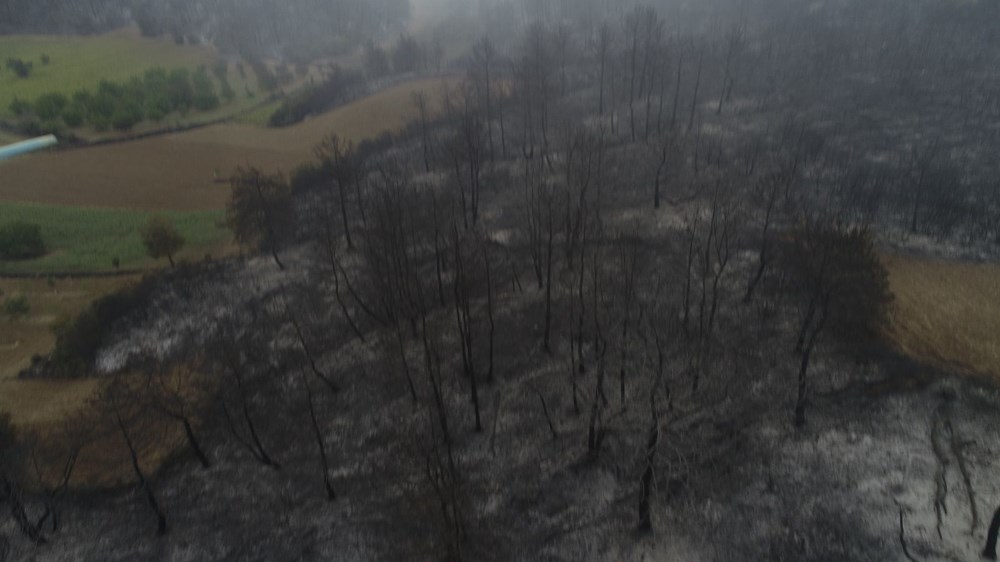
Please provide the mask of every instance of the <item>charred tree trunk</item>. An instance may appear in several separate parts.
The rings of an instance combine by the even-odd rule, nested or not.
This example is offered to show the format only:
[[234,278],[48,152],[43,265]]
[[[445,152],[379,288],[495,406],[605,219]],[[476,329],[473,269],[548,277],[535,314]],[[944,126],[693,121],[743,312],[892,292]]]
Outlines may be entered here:
[[770,229],[775,206],[777,201],[780,190],[778,184],[776,183],[769,188],[764,220],[761,233],[761,243],[758,255],[758,266],[755,273],[749,282],[746,293],[743,301],[748,304],[752,302],[754,292],[757,286],[763,277],[769,262],[769,257]]
[[335,297],[342,314],[357,337],[362,343],[367,342],[359,327],[351,315],[342,294],[340,282],[340,275],[338,271],[338,267],[335,258],[331,262],[334,281],[334,287]]
[[346,189],[342,181],[338,181],[338,191],[342,224],[348,249],[353,250],[354,246],[351,234],[346,204]]
[[685,335],[690,336],[690,318],[691,298],[692,278],[693,268],[695,257],[695,246],[697,223],[688,228],[688,247],[686,263],[686,274],[683,298],[683,317],[682,322]]
[[489,326],[489,349],[487,383],[494,384],[494,352],[495,334],[496,330],[494,314],[493,289],[490,262],[488,254],[484,250],[484,257],[485,271],[487,286],[487,306]]
[[337,497],[336,493],[332,484],[329,471],[329,464],[325,445],[315,409],[314,398],[313,393],[305,376],[303,376],[302,380],[306,390],[308,410],[311,425],[317,444],[320,457],[324,485],[328,501],[334,501]]
[[794,351],[797,355],[803,352],[809,329],[814,319],[818,306],[820,295],[817,290],[810,299],[807,309],[805,317],[799,330]]
[[547,212],[547,225],[548,229],[547,238],[546,271],[546,280],[545,284],[546,294],[545,323],[543,344],[543,348],[546,353],[551,355],[550,336],[551,328],[552,306],[552,283],[553,241],[554,235],[553,202],[551,197],[548,197],[546,202]]
[[997,554],[996,550],[997,546],[998,534],[1000,534],[1000,507],[998,507],[992,518],[988,531],[986,544],[982,553],[983,557],[990,560],[997,560]]
[[805,415],[805,411],[808,399],[808,382],[807,373],[811,356],[818,338],[823,329],[827,319],[828,313],[829,293],[824,299],[821,316],[817,324],[810,335],[806,346],[802,354],[798,378],[797,399],[794,414],[795,414],[794,423],[796,428],[800,429],[804,427],[806,422]]
[[207,469],[211,467],[211,463],[200,445],[189,419],[183,416],[180,419],[184,427],[186,439],[191,450],[199,461],[203,468]]
[[432,205],[434,225],[434,241],[435,263],[438,292],[440,306],[444,307],[446,304],[445,299],[443,277],[443,270],[444,266],[441,245],[441,239],[437,201],[437,197],[432,193]]
[[650,505],[656,457],[656,451],[659,439],[659,421],[655,406],[655,392],[651,401],[651,410],[652,418],[648,434],[645,455],[645,461],[646,465],[641,478],[641,493],[638,509],[640,529],[646,531],[652,530],[651,512]]
[[[237,360],[233,355],[227,344],[223,344],[223,354],[237,383],[237,391],[241,405],[241,411],[249,433],[251,441],[248,445],[253,456],[263,465],[280,470],[280,466],[268,453],[262,443],[253,420],[248,399],[244,385],[242,373]],[[223,400],[223,408],[234,436],[239,437],[232,419]]]
[[272,214],[267,211],[266,202],[261,184],[261,179],[259,175],[254,176],[254,186],[260,202],[265,211],[266,230],[269,248],[271,255],[279,269],[283,271],[285,268],[278,255],[277,248],[277,233],[273,223]]
[[126,444],[130,455],[131,464],[140,488],[144,492],[148,504],[150,508],[154,513],[157,519],[157,536],[162,536],[166,534],[168,529],[167,521],[163,512],[160,507],[152,488],[141,468],[135,447],[127,428],[118,411],[116,404],[115,409],[116,420],[121,433]]
[[678,109],[680,93],[682,74],[684,63],[684,50],[680,48],[678,56],[678,62],[674,94],[672,102],[671,129],[675,130],[677,125]]
[[668,149],[667,143],[664,142],[661,148],[660,160],[657,169],[654,186],[654,209],[659,209],[661,204],[661,180],[664,168],[665,168],[667,163]]
[[427,95],[422,91],[413,94],[413,100],[418,110],[420,119],[422,146],[422,154],[425,173],[430,173],[430,145],[428,132],[427,111]]
[[6,500],[10,505],[10,513],[22,534],[37,547],[47,542],[41,533],[39,528],[31,524],[22,500],[20,491],[16,485],[8,479],[7,475],[0,475],[0,483],[3,494],[0,498]]
[[338,394],[341,388],[320,370],[316,362],[315,356],[307,342],[300,324],[296,318],[293,312],[289,309],[286,300],[286,313],[289,320],[293,327],[302,350],[307,359],[312,373],[326,385],[333,394]]
[[53,533],[59,531],[60,521],[60,516],[57,504],[62,497],[68,492],[70,480],[74,470],[81,449],[78,445],[70,454],[64,466],[62,477],[60,484],[54,488],[46,490],[45,511],[35,524],[35,527],[40,533],[46,522],[51,519],[51,529]]
[[456,320],[461,346],[464,375],[470,384],[471,401],[474,408],[475,424],[475,432],[482,432],[482,427],[478,389],[478,383],[473,362],[473,338],[471,322],[471,310],[469,300],[467,282],[457,226],[455,226],[453,232],[455,251],[455,271],[453,287],[454,291]]
[[602,347],[598,364],[594,395],[592,403],[590,419],[588,427],[588,451],[591,456],[595,456],[599,454],[604,437],[604,430],[600,425],[601,415],[601,400],[604,393],[603,388],[605,372],[605,360],[607,348],[606,342]]
[[405,341],[402,334],[402,330],[398,322],[395,322],[395,328],[396,338],[405,377],[407,381],[409,390],[411,397],[415,404],[419,402],[418,396],[415,389],[415,385],[412,377],[406,353]]
[[553,440],[557,440],[559,438],[559,434],[551,417],[544,396],[537,388],[532,385],[528,385],[531,389],[538,397],[540,401],[544,416],[547,422]]
[[699,58],[695,83],[690,110],[689,121],[687,127],[687,133],[689,133],[693,130],[695,121],[698,98],[700,88],[703,66],[704,50],[699,54]]

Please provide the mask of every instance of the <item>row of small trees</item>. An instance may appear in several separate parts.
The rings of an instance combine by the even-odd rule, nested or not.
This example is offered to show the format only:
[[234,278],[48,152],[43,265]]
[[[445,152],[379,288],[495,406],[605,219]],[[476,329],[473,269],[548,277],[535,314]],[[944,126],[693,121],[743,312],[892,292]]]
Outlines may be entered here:
[[206,67],[200,66],[193,72],[181,68],[168,71],[163,68],[150,69],[141,77],[122,83],[102,81],[95,92],[80,90],[69,96],[58,93],[42,94],[32,102],[20,99],[13,100],[9,108],[11,113],[19,118],[23,128],[38,127],[45,131],[57,130],[63,126],[73,128],[88,125],[98,130],[114,129],[125,132],[143,120],[158,121],[173,113],[185,113],[191,111],[207,111],[220,106],[220,96],[230,102],[236,95],[226,79],[221,81],[221,95],[217,90]]

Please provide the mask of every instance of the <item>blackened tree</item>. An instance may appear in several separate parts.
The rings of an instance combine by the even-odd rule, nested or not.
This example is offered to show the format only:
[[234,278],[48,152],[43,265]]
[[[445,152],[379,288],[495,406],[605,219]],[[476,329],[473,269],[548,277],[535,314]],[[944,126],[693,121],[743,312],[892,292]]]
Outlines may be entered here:
[[293,216],[290,188],[282,175],[269,175],[255,168],[239,168],[231,179],[231,195],[227,205],[226,218],[227,224],[240,244],[258,250],[265,249],[270,252],[275,262],[281,270],[285,268],[278,255],[278,250],[283,239],[291,229]]
[[805,312],[799,329],[796,350],[800,354],[794,422],[797,428],[804,426],[809,391],[808,373],[811,357],[822,334],[828,331],[841,345],[859,351],[867,351],[879,341],[891,301],[887,272],[879,258],[871,230],[865,227],[847,227],[833,221],[809,219],[793,232],[784,255],[785,266],[800,293]]

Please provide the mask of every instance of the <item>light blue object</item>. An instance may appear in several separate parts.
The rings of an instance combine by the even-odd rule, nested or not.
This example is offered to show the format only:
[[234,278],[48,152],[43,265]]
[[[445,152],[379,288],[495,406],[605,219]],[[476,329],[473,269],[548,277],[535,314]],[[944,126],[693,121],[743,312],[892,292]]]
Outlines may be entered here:
[[1,161],[56,145],[58,141],[54,135],[48,135],[16,143],[0,148],[0,161]]

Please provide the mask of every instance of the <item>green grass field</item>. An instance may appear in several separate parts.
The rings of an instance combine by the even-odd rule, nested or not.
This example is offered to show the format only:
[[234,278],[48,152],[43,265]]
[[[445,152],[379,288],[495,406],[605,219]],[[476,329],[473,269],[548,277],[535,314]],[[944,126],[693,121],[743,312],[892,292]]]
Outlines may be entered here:
[[138,211],[12,203],[0,205],[0,224],[20,220],[39,225],[49,253],[38,259],[22,261],[0,261],[0,274],[40,274],[114,271],[113,261],[116,256],[119,261],[119,268],[128,270],[167,265],[165,261],[158,263],[148,258],[138,232],[152,214],[161,214],[174,223],[187,242],[179,257],[195,260],[209,254],[217,256],[227,251],[230,246],[230,236],[223,223],[224,211],[167,212],[157,213]]
[[[220,59],[214,48],[207,46],[176,45],[171,39],[142,37],[135,28],[126,28],[102,35],[92,36],[13,35],[0,37],[0,118],[11,118],[10,105],[15,98],[32,103],[42,94],[61,93],[68,97],[80,90],[95,92],[101,80],[123,83],[155,67],[192,69],[202,65],[212,68]],[[229,63],[227,77],[235,96],[230,102],[223,99],[219,107],[210,111],[170,114],[160,121],[141,121],[129,133],[141,133],[168,127],[210,122],[247,111],[258,105],[266,94],[260,91],[255,77],[247,64],[242,73],[238,72],[237,64]],[[29,78],[18,78],[5,64],[6,58],[19,58],[34,65]],[[91,140],[116,137],[119,133],[112,131],[100,132],[85,124],[72,130],[76,135]],[[2,134],[0,144],[17,140],[9,134]],[[221,87],[213,73],[212,81],[221,96]],[[42,64],[42,55],[48,55],[50,63]],[[300,84],[296,83],[286,86],[293,89]]]
[[[213,49],[205,46],[179,46],[166,38],[153,39],[140,37],[136,31],[127,29],[96,36],[0,35],[0,51],[3,57],[2,64],[8,57],[19,58],[34,64],[29,78],[17,78],[13,72],[5,67],[0,72],[0,115],[7,115],[11,101],[15,98],[33,100],[44,93],[57,92],[69,95],[80,89],[95,89],[101,80],[124,81],[152,67],[196,67],[202,64],[210,65],[218,57]],[[44,53],[52,59],[48,65],[42,64],[41,57]]]

